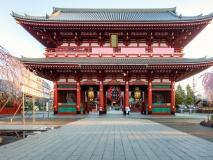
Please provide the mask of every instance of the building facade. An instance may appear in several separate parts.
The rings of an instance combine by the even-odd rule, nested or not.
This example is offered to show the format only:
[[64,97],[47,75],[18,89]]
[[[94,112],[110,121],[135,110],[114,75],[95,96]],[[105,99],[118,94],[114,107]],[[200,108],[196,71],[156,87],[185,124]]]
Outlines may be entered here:
[[107,108],[116,107],[122,108],[125,112],[126,107],[131,106],[133,111],[137,111],[145,114],[160,115],[171,115],[175,114],[175,83],[179,81],[194,75],[212,66],[213,62],[213,58],[205,58],[193,59],[184,58],[184,47],[200,33],[212,20],[213,14],[194,16],[184,16],[176,14],[176,8],[148,9],[83,9],[61,8],[53,8],[53,13],[42,17],[26,15],[12,14],[18,24],[24,28],[37,40],[46,47],[45,58],[32,58],[22,57],[20,60],[31,70],[35,72],[42,77],[54,82],[54,114],[77,114],[89,112],[91,106],[96,106],[100,113],[107,113]]

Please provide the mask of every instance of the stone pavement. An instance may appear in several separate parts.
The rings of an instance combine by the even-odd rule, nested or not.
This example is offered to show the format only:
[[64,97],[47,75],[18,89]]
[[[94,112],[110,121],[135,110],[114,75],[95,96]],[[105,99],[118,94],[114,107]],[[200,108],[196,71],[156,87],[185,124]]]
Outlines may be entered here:
[[105,115],[101,116],[91,116],[65,125],[58,129],[51,130],[43,133],[32,136],[23,140],[8,144],[0,147],[0,160],[5,160],[12,159],[16,160],[21,159],[31,160],[32,159],[39,160],[43,159],[48,160],[58,159],[63,160],[67,159],[74,160],[149,160],[156,160],[160,159],[165,160],[169,159],[176,160],[183,159],[187,160],[196,159],[209,159],[213,160],[213,143],[179,131],[155,122],[145,119],[140,119],[129,116],[114,116]]

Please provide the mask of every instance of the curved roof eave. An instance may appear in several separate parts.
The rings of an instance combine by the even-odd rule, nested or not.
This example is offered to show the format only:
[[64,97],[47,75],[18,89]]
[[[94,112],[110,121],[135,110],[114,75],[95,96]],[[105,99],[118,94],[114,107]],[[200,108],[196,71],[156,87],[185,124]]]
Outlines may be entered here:
[[171,20],[163,20],[153,21],[149,20],[145,21],[124,21],[126,20],[120,21],[89,21],[83,20],[85,21],[81,20],[77,21],[61,20],[50,20],[44,19],[40,20],[36,19],[30,19],[17,17],[13,17],[17,20],[22,20],[32,22],[38,22],[53,23],[57,22],[61,24],[64,23],[68,24],[70,23],[74,24],[72,23],[134,23],[132,22],[139,23],[151,23],[155,24],[160,23],[169,23],[167,24],[175,23],[196,22],[206,21],[211,20],[213,19],[213,15],[210,17],[201,19],[193,20],[195,19],[191,20],[181,20],[177,21]]
[[[72,59],[74,58],[65,58],[67,59],[61,58],[29,58],[23,57],[21,58],[16,58],[18,59],[26,64],[60,64],[62,65],[67,64],[90,65],[169,65],[167,66],[176,65],[195,65],[211,63],[213,63],[213,57],[211,58],[203,58],[191,59],[187,58],[179,59],[139,59],[130,58],[132,59],[125,58],[121,59],[101,58],[92,58],[88,59],[78,58]],[[94,61],[98,63],[94,64]]]
[[[123,19],[107,20],[94,19],[88,20],[84,19],[80,20],[64,19],[57,19],[57,16],[60,15],[61,11],[59,9],[58,11],[52,14],[53,15],[39,16],[41,17],[35,16],[30,16],[26,14],[25,15],[25,16],[18,14],[14,12],[13,11],[11,15],[16,19],[23,20],[37,22],[53,22],[74,23],[78,23],[82,22],[86,23],[90,22],[95,23],[100,23],[100,22],[104,23],[108,23],[113,22],[113,23],[118,22],[116,23],[133,22],[137,22],[135,23],[142,22],[157,23],[161,22],[165,23],[166,22],[172,23],[185,22],[193,22],[200,21],[209,20],[213,19],[213,13],[211,13],[207,15],[203,15],[201,14],[197,16],[186,16],[178,15],[175,13],[171,11],[167,11],[171,14],[178,19],[153,19],[147,20],[143,19],[139,20],[123,20]],[[54,17],[54,19],[51,18]]]

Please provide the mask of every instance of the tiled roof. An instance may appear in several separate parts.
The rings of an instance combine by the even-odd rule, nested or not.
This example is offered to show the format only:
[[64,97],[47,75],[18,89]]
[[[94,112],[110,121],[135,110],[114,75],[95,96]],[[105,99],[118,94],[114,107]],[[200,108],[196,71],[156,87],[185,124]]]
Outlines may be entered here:
[[81,22],[124,22],[128,21],[135,22],[146,22],[167,21],[192,21],[208,19],[212,19],[213,15],[213,13],[204,16],[200,15],[196,16],[186,16],[178,15],[176,12],[176,8],[172,8],[152,9],[85,9],[79,8],[81,9],[75,8],[77,9],[69,8],[53,8],[53,12],[51,15],[47,15],[42,17],[25,15],[25,16],[17,14],[13,12],[12,16],[16,18],[29,20],[40,21],[60,21]]
[[23,57],[18,59],[20,60],[26,64],[70,64],[89,65],[151,65],[155,64],[162,65],[185,64],[199,64],[212,62],[213,64],[213,57],[211,58],[205,58],[192,59],[188,58],[176,59],[157,59],[151,58],[153,59],[135,58],[114,58],[116,59],[110,58],[29,58]]

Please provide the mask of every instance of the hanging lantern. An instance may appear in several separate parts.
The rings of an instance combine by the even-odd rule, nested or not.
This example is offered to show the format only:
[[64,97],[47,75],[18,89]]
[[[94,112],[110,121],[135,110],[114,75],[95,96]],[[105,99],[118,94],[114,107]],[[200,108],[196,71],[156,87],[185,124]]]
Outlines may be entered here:
[[107,90],[107,100],[113,103],[118,103],[120,100],[121,95],[121,91],[120,87],[116,86],[109,86]]
[[88,100],[89,101],[95,101],[93,100],[97,97],[97,93],[96,89],[95,91],[93,87],[89,87],[89,89],[86,93]]
[[140,89],[139,91],[139,87],[135,87],[135,88],[134,92],[133,90],[131,94],[135,101],[140,101],[141,97],[142,97],[142,93]]

